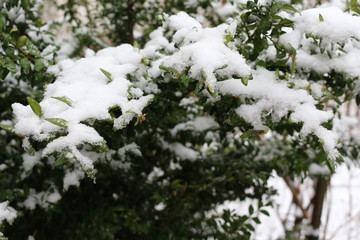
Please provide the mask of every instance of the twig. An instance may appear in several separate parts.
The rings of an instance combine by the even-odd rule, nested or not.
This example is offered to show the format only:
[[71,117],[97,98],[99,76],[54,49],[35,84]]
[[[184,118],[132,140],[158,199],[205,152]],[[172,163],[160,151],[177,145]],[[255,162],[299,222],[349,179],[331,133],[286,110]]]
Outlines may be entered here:
[[292,181],[291,181],[290,177],[285,177],[283,178],[292,193],[293,197],[293,200],[296,205],[297,206],[298,206],[301,211],[303,215],[303,217],[308,219],[309,217],[307,212],[303,206],[302,200],[298,198],[298,194],[299,190],[294,186]]

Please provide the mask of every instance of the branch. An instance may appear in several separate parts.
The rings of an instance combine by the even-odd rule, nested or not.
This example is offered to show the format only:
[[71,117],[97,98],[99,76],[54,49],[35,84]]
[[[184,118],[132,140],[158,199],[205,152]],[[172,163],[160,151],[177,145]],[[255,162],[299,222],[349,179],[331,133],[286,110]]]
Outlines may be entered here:
[[303,206],[302,200],[298,198],[298,194],[299,190],[295,187],[291,179],[287,176],[288,177],[283,177],[284,180],[292,193],[293,197],[293,200],[296,205],[297,206],[298,206],[301,211],[303,215],[303,217],[308,219],[309,217],[307,212]]
[[127,3],[127,18],[128,16],[127,27],[129,36],[129,40],[128,38],[130,44],[133,45],[134,41],[134,35],[133,31],[134,27],[133,10],[133,7],[135,2],[132,0],[128,0]]

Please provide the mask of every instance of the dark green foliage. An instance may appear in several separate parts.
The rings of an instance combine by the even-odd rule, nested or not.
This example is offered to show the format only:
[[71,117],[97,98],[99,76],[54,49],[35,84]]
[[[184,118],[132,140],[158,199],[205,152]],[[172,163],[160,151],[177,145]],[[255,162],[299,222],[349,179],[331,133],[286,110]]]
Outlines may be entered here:
[[[63,188],[63,178],[69,169],[74,169],[74,163],[68,156],[69,150],[44,158],[29,173],[23,170],[22,136],[11,133],[12,129],[5,125],[0,127],[11,132],[0,131],[0,163],[5,163],[9,169],[0,172],[0,202],[8,200],[12,206],[17,207],[19,216],[12,225],[5,225],[3,233],[10,239],[26,239],[30,234],[38,240],[59,239],[79,240],[136,239],[224,239],[249,239],[262,215],[269,215],[265,207],[271,206],[271,196],[276,193],[268,187],[267,182],[274,170],[281,176],[307,176],[310,163],[333,166],[328,161],[319,140],[312,135],[302,138],[298,135],[303,124],[291,122],[289,114],[276,123],[267,115],[262,116],[266,124],[272,128],[273,135],[270,139],[265,137],[267,130],[255,130],[235,112],[241,104],[257,101],[248,97],[223,96],[218,101],[216,92],[206,88],[204,81],[198,81],[189,76],[188,69],[182,72],[172,68],[159,66],[165,73],[155,81],[160,91],[142,115],[137,116],[125,129],[114,131],[111,123],[104,121],[83,124],[92,125],[106,141],[97,146],[91,146],[93,151],[100,153],[118,149],[133,143],[140,147],[141,155],[131,151],[104,153],[95,165],[96,171],[96,183],[89,177],[84,178],[78,187]],[[227,20],[214,14],[210,0],[203,0],[190,7],[183,1],[146,1],[142,0],[112,1],[98,0],[95,8],[89,10],[87,2],[71,0],[60,6],[71,23],[78,43],[71,57],[81,57],[85,47],[97,50],[109,45],[127,43],[144,45],[149,39],[149,34],[163,23],[157,16],[164,12],[170,14],[183,10],[194,15],[201,6],[209,23],[215,25]],[[262,67],[275,72],[280,80],[287,81],[290,89],[296,85],[288,79],[297,73],[312,81],[324,81],[330,89],[319,101],[317,109],[323,109],[328,101],[332,100],[338,104],[353,99],[360,103],[359,95],[353,96],[354,78],[346,74],[334,72],[322,76],[314,72],[304,72],[296,67],[296,48],[286,48],[279,43],[279,38],[284,32],[284,28],[293,26],[293,22],[277,14],[282,10],[296,12],[294,5],[276,1],[264,6],[254,0],[238,6],[241,12],[235,36],[227,35],[224,40],[225,44],[234,44],[248,62],[254,62],[255,67]],[[0,115],[2,120],[11,120],[11,104],[15,102],[26,103],[26,98],[34,113],[40,118],[44,117],[39,102],[46,85],[55,79],[47,71],[48,66],[54,64],[54,59],[50,60],[40,53],[50,44],[42,40],[34,41],[27,35],[28,23],[12,23],[4,11],[0,9],[0,43],[3,50],[0,54]],[[28,196],[31,189],[38,192],[59,190],[62,200],[46,209],[37,206],[33,211],[20,206]],[[195,161],[181,159],[166,147],[165,143],[180,143],[198,151],[205,143],[210,145],[214,140],[219,146],[200,159]],[[190,116],[209,116],[213,118],[219,126],[198,133],[192,129],[183,129],[174,135],[171,131],[176,125],[187,121]],[[251,199],[258,203],[250,206],[247,214],[242,215],[228,210],[218,213],[214,212],[217,206],[228,200],[244,200]],[[6,5],[9,9],[21,3],[32,26],[43,27],[41,19],[30,11],[33,1],[8,1]],[[85,24],[76,16],[79,6],[85,6],[88,30],[85,34],[76,31]],[[355,159],[359,153],[358,146],[343,145],[339,147],[342,154]],[[49,122],[64,129],[57,137],[67,135],[67,122],[60,118],[44,118]],[[275,59],[258,59],[271,45],[277,50]],[[71,109],[74,103],[63,95],[52,97]],[[189,107],[178,105],[183,97],[193,97],[197,100]],[[322,52],[321,38],[309,35],[314,41],[315,51]],[[246,86],[251,82],[252,76],[240,77],[233,76]],[[113,118],[124,114],[117,106],[109,110]],[[98,68],[108,82],[113,81],[111,74],[106,69]],[[28,150],[32,152],[45,144],[44,142],[32,142]],[[155,167],[164,171],[161,175],[149,178]],[[357,12],[359,6],[350,1],[348,10]],[[133,30],[137,27],[143,28],[143,35],[136,37]],[[243,135],[228,137],[234,132],[234,128],[240,129]],[[136,85],[138,76],[129,75],[128,79]],[[142,63],[146,68],[153,59],[143,59]],[[329,129],[333,126],[330,122],[323,125]],[[20,87],[20,83],[27,83],[25,88]],[[215,97],[210,102],[208,93]],[[218,69],[229,67],[225,65]]]

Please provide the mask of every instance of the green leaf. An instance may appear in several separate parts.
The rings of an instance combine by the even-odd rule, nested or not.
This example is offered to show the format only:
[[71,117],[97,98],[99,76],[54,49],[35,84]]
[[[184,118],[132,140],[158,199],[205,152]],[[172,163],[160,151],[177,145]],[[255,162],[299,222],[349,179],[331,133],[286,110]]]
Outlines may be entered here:
[[351,101],[353,98],[353,96],[351,95],[345,95],[345,97],[344,102]]
[[250,78],[251,77],[248,76],[241,78],[241,82],[246,86],[248,85],[248,82]]
[[258,217],[254,217],[256,218],[253,218],[253,220],[256,224],[260,224],[261,222]]
[[222,66],[216,69],[216,70],[220,70],[224,69],[228,67],[228,64],[226,64]]
[[52,98],[60,101],[66,104],[71,107],[73,107],[72,101],[68,98],[65,96],[61,97],[50,97]]
[[269,16],[265,16],[263,17],[262,17],[260,21],[258,26],[258,30],[262,32],[266,32],[270,29],[271,25],[270,17]]
[[351,8],[355,8],[357,5],[357,0],[351,0],[350,2],[350,6]]
[[15,56],[15,48],[11,46],[3,46],[3,49],[5,53],[7,56],[7,57],[11,58],[15,58],[16,54]]
[[28,9],[30,6],[29,0],[22,0],[21,3],[22,8],[26,10],[28,10]]
[[140,49],[141,48],[139,43],[137,43],[139,42],[135,40],[133,43],[134,48]]
[[42,117],[43,113],[42,115],[42,110],[40,104],[34,99],[30,97],[27,97],[27,100],[29,104],[33,111],[37,116]]
[[112,77],[111,73],[110,73],[107,71],[101,68],[100,67],[101,72],[106,76],[110,83],[112,81]]
[[19,63],[24,73],[26,74],[30,72],[31,64],[30,66],[30,61],[26,58],[21,58],[19,61]]
[[335,173],[335,162],[333,160],[327,159],[326,158],[326,163],[331,173],[331,174]]
[[27,142],[27,144],[24,144],[24,140],[25,141],[29,141],[28,139],[26,140],[26,138],[24,139],[23,140],[23,147],[24,149],[30,156],[34,156],[35,154],[35,150],[31,144],[29,143],[31,142]]
[[68,153],[68,151],[62,153],[61,154],[57,160],[55,161],[55,165],[58,166],[65,164],[68,160],[68,158],[66,157]]
[[30,54],[36,57],[40,57],[39,58],[41,57],[40,53],[38,49],[31,41],[32,40],[27,39],[26,41],[26,45],[25,43],[27,49],[29,53]]
[[260,66],[264,68],[268,67],[267,66],[266,62],[263,60],[258,59],[256,62],[256,66]]
[[6,67],[10,72],[15,73],[16,73],[16,66],[14,62],[10,61],[6,61],[6,64],[5,62],[4,67]]
[[287,10],[300,13],[298,10],[291,5],[289,4],[284,4],[281,9],[286,10]]
[[251,129],[246,131],[239,137],[243,138],[247,138],[251,137],[254,133],[254,131],[255,130]]
[[45,68],[45,64],[41,61],[43,60],[37,59],[35,61],[34,67],[35,71],[40,71]]
[[290,27],[291,27],[294,22],[291,20],[284,18],[279,22],[279,25],[281,25],[285,27],[285,26]]
[[6,23],[6,19],[4,15],[1,13],[0,14],[0,30],[4,27]]
[[228,43],[233,40],[233,36],[229,34],[228,34],[224,36],[225,44],[229,44]]
[[320,13],[319,16],[319,20],[320,22],[324,22],[324,19],[322,15]]
[[15,133],[14,128],[13,126],[5,125],[0,125],[0,129],[1,128],[6,131],[11,133]]
[[180,76],[180,80],[181,86],[185,88],[186,89],[189,85],[189,84],[192,79],[183,72]]
[[21,36],[18,38],[16,43],[17,47],[21,48],[21,47],[25,46],[27,39],[28,38],[24,35],[22,36]]
[[170,72],[174,74],[175,74],[176,77],[179,77],[180,75],[180,73],[175,69],[170,67],[166,67],[162,65],[158,67],[161,68],[159,69],[166,71],[166,72]]
[[272,5],[270,10],[270,14],[273,15],[276,13],[283,7],[284,3],[282,2],[276,2],[273,4]]
[[134,126],[136,126],[140,123],[140,119],[138,117],[136,121],[134,124]]
[[255,231],[255,228],[250,224],[245,224],[245,227],[249,229],[251,231]]
[[246,23],[249,15],[251,13],[248,12],[244,12],[246,13],[242,13],[240,17],[243,23]]
[[63,119],[59,118],[45,118],[45,120],[51,123],[60,127],[62,127],[66,128],[67,126],[67,121]]
[[108,148],[107,144],[105,140],[103,141],[102,141],[98,143],[94,144],[94,146],[96,149],[97,150],[102,151],[100,152],[105,152],[109,151],[109,146]]
[[288,82],[288,87],[290,88],[294,88],[295,87],[295,83],[293,82]]
[[10,30],[10,34],[20,31],[15,27]]
[[293,47],[292,46],[289,52],[292,57],[295,57],[297,54],[297,52],[295,48]]
[[351,9],[351,10],[359,15],[360,15],[360,6],[358,6]]
[[254,212],[254,208],[251,204],[249,207],[249,213],[251,216]]
[[92,179],[95,184],[96,178],[96,174],[95,170],[90,168],[86,169],[83,168],[84,171],[88,177]]
[[270,216],[269,212],[265,210],[260,210],[260,212],[267,216]]

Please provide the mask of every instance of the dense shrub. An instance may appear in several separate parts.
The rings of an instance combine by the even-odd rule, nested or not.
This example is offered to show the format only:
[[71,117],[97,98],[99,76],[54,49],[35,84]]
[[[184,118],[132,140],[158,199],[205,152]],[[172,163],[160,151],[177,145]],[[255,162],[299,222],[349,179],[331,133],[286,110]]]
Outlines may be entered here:
[[[0,166],[0,220],[13,221],[12,225],[4,222],[3,233],[10,239],[25,239],[29,236],[39,239],[249,239],[259,221],[259,215],[267,213],[274,191],[266,185],[273,172],[283,177],[306,176],[315,174],[310,167],[315,165],[324,175],[318,179],[328,179],[343,158],[356,159],[358,155],[356,140],[349,134],[340,110],[342,105],[354,99],[359,102],[359,82],[360,28],[359,7],[356,1],[346,2],[338,8],[328,3],[313,7],[306,1],[134,1],[68,1],[57,8],[63,10],[64,18],[44,23],[40,13],[46,10],[39,1],[1,1],[0,24],[1,123]],[[253,199],[247,214],[240,215],[230,211],[216,212],[216,207],[225,201]],[[55,32],[61,27],[65,27],[68,26],[67,39],[58,40]],[[315,230],[320,226],[311,223]]]

